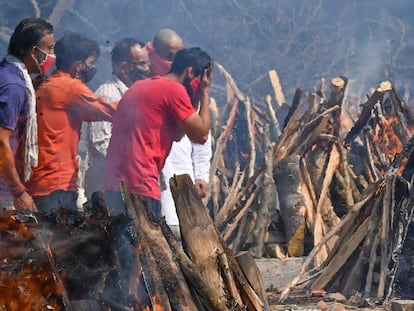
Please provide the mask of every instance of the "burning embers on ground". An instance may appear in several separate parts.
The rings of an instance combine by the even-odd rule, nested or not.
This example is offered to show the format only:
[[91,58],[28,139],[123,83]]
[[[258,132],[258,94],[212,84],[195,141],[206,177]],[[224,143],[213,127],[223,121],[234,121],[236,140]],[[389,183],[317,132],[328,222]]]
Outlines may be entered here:
[[46,215],[31,215],[19,213],[15,211],[0,211],[0,245],[1,249],[0,258],[0,310],[77,310],[72,306],[73,300],[90,299],[100,302],[103,310],[110,310],[111,301],[127,301],[124,293],[128,293],[128,286],[123,284],[121,274],[126,275],[119,266],[118,251],[122,245],[131,242],[122,230],[126,230],[129,220],[123,217],[112,218],[102,215],[72,212],[65,210],[58,210]]

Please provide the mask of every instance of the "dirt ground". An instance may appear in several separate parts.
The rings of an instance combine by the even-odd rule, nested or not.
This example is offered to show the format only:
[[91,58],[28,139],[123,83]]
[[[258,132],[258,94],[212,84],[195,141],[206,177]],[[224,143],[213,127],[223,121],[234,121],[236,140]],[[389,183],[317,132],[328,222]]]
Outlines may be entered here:
[[[326,310],[331,311],[354,310],[391,310],[391,305],[378,305],[373,302],[372,304],[359,307],[348,300],[336,300],[328,295],[324,297],[312,297],[312,293],[306,291],[306,289],[294,289],[283,303],[280,302],[280,293],[283,288],[289,284],[298,273],[306,257],[300,257],[298,258],[290,258],[283,260],[271,258],[265,258],[257,259],[256,262],[262,277],[263,285],[267,293],[268,300],[272,311],[291,310]],[[324,305],[321,301],[325,303]]]

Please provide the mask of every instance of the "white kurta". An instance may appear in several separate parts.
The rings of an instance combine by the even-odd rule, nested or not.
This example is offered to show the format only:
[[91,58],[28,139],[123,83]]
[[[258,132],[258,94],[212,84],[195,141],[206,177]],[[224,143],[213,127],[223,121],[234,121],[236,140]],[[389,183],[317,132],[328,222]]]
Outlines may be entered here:
[[212,156],[211,139],[210,134],[207,141],[203,144],[192,143],[186,135],[179,141],[174,142],[161,174],[162,178],[162,185],[161,198],[162,214],[166,219],[166,223],[169,225],[179,225],[178,217],[176,213],[175,204],[170,190],[169,183],[170,178],[174,175],[189,174],[194,182],[195,180],[200,179],[208,183],[209,179],[210,161]]
[[[88,156],[88,167],[85,174],[84,181],[85,195],[89,198],[94,191],[103,191],[103,179],[106,162],[106,158],[107,150],[111,136],[112,128],[112,122],[100,121],[98,122],[91,122],[87,124],[87,128],[85,136]],[[127,87],[117,76],[113,75],[111,79],[98,87],[95,93],[97,95],[103,97],[110,102],[119,101],[128,89]]]

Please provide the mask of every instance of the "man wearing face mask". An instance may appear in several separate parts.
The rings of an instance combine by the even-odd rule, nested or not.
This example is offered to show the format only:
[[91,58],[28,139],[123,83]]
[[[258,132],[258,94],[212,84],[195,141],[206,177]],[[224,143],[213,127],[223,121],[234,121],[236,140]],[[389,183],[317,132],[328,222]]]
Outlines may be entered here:
[[[98,87],[95,94],[103,97],[109,101],[119,101],[124,94],[133,83],[137,80],[146,79],[149,75],[149,57],[143,43],[133,38],[124,38],[117,42],[114,46],[111,52],[112,70],[113,75],[111,79]],[[111,135],[112,125],[110,122],[103,121],[99,122],[93,122],[87,123],[86,131],[86,141],[88,157],[88,167],[85,173],[84,187],[86,198],[91,199],[92,192],[103,191],[103,177],[105,166],[107,149]]]
[[[16,27],[9,41],[8,54],[0,63],[0,209],[7,208],[26,209],[36,212],[36,207],[31,196],[27,192],[23,183],[31,177],[32,167],[36,167],[38,160],[36,111],[36,101],[34,87],[30,76],[43,74],[49,70],[54,61],[54,45],[53,26],[41,18],[29,18],[21,21]],[[19,145],[15,154],[14,152],[18,143]]]
[[[119,188],[120,182],[124,182],[130,193],[140,195],[147,201],[157,219],[161,218],[160,190],[159,183],[160,173],[171,147],[173,140],[179,136],[179,130],[185,133],[193,142],[204,143],[207,139],[210,127],[209,90],[212,78],[212,61],[209,55],[199,48],[181,49],[176,55],[169,73],[164,76],[158,76],[138,81],[132,85],[122,98],[118,108],[114,115],[112,134],[108,149],[104,180],[105,193],[111,216],[126,212]],[[198,92],[200,107],[198,114],[192,103],[185,87],[196,77],[200,78],[200,85]]]
[[164,75],[168,73],[171,67],[173,59],[176,53],[183,48],[183,41],[181,37],[173,30],[166,28],[167,29],[162,29],[154,36],[153,40],[146,44],[146,49],[148,50],[150,59],[151,60],[150,71],[155,75]]
[[117,102],[110,103],[103,98],[96,95],[90,90],[86,83],[92,79],[96,71],[94,64],[100,53],[99,46],[96,42],[78,33],[67,32],[55,44],[56,62],[56,69],[36,90],[38,121],[38,135],[39,155],[38,166],[33,169],[33,176],[25,185],[33,198],[39,211],[49,211],[59,207],[76,210],[78,164],[77,151],[82,121],[88,121],[111,120],[112,115],[116,108]]
[[[196,191],[199,197],[203,198],[207,196],[209,189],[209,178],[210,162],[212,154],[211,141],[210,134],[206,143],[202,144],[193,143],[185,134],[179,141],[174,141],[161,173],[161,201],[162,215],[165,216],[166,222],[176,237],[180,237],[179,223],[172,194],[170,190],[169,183],[170,178],[174,175],[189,174],[195,184]],[[146,48],[150,51],[151,69],[153,75],[164,75],[170,70],[173,58],[176,53],[183,48],[183,42],[180,36],[174,30],[168,29],[161,29],[154,37],[153,41],[147,44]],[[194,106],[198,107],[198,94],[199,78],[195,78],[191,82],[185,86]]]

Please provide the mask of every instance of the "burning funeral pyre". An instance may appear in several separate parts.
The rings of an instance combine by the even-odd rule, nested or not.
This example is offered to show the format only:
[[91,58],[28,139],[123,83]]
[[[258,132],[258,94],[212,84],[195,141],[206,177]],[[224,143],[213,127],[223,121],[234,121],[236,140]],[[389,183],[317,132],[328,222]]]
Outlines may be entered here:
[[212,100],[214,152],[210,174],[211,194],[203,204],[197,197],[188,176],[176,176],[170,182],[180,222],[182,245],[177,242],[164,222],[155,222],[142,200],[123,189],[129,214],[110,218],[100,193],[95,193],[92,201],[85,204],[85,211],[77,213],[59,210],[43,215],[32,215],[14,211],[0,211],[1,262],[0,283],[0,310],[268,310],[269,306],[253,258],[269,257],[307,256],[301,272],[281,294],[281,300],[286,299],[291,289],[299,284],[310,289],[321,289],[385,301],[393,295],[401,252],[411,218],[413,197],[412,183],[414,142],[412,136],[414,118],[408,106],[389,81],[381,82],[361,106],[361,111],[352,114],[351,95],[345,96],[348,82],[344,76],[331,79],[329,92],[323,79],[319,89],[308,95],[298,88],[290,105],[286,103],[275,70],[269,73],[274,92],[275,104],[269,94],[261,105],[252,101],[239,90],[234,80],[222,66],[216,64],[226,80],[227,100],[219,109]]

